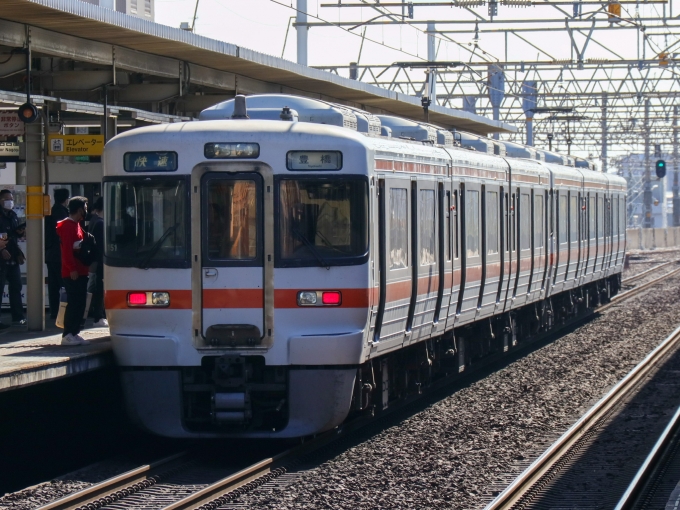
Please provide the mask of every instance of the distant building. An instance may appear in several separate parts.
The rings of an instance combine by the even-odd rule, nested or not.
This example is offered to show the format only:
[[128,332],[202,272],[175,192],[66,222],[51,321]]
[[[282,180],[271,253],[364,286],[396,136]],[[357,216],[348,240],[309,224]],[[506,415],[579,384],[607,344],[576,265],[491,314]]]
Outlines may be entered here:
[[126,14],[151,21],[154,21],[155,11],[154,0],[81,0],[105,8],[117,11]]

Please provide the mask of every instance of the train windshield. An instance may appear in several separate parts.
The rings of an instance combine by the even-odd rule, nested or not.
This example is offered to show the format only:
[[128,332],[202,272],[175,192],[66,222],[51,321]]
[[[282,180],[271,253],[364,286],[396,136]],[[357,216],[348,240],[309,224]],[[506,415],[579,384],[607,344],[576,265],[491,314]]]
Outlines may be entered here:
[[146,178],[141,180],[108,181],[104,183],[105,221],[107,226],[105,254],[108,265],[146,268],[153,267],[188,267],[188,237],[187,218],[188,208],[187,185],[184,179]]
[[281,266],[317,266],[346,265],[364,262],[368,251],[368,187],[365,179],[311,178],[289,179],[278,180],[278,225],[276,230],[278,247],[278,261]]

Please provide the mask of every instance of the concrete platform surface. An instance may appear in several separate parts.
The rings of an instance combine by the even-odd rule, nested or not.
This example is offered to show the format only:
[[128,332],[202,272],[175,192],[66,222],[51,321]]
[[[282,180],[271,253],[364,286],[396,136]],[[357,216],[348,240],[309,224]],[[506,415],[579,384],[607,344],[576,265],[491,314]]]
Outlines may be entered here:
[[108,328],[95,328],[83,329],[80,335],[93,342],[89,345],[77,346],[60,346],[62,330],[53,326],[42,332],[28,332],[25,328],[13,327],[0,333],[0,392],[11,390],[76,374],[105,367],[114,363]]

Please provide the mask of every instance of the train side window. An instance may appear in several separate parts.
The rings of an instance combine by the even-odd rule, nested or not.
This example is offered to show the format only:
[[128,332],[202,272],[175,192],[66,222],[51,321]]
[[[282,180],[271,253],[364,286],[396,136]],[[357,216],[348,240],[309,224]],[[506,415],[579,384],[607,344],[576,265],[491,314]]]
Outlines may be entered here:
[[570,192],[569,203],[570,229],[570,236],[569,238],[570,242],[576,242],[578,239],[578,204],[576,195],[575,195]]
[[589,233],[589,239],[595,239],[596,230],[595,225],[596,227],[596,218],[595,201],[595,197],[589,197],[588,211]]
[[499,235],[498,228],[499,213],[498,208],[498,193],[494,191],[486,191],[486,245],[488,254],[495,254],[499,252],[498,239]]
[[611,205],[612,221],[612,233],[617,236],[619,232],[619,214],[618,197],[613,197]]
[[543,196],[539,195],[534,196],[535,226],[535,248],[542,248],[544,245],[544,209]]
[[579,211],[580,225],[580,239],[583,241],[587,239],[586,216],[586,212],[584,208],[585,203],[585,199],[579,192],[579,200],[578,202],[580,207]]
[[430,265],[436,263],[435,238],[435,190],[420,190],[418,231],[419,235],[420,261],[420,265]]
[[390,264],[390,270],[399,269],[408,267],[408,220],[407,189],[403,188],[390,188],[389,207],[389,242]]
[[513,192],[512,197],[511,220],[510,220],[512,232],[511,239],[512,237],[512,251],[516,251],[516,213],[517,205],[516,194]]
[[446,193],[445,211],[446,227],[446,245],[445,250],[446,254],[446,260],[451,262],[452,256],[452,243],[451,234],[452,236],[451,219],[452,216],[451,211],[451,192],[447,190]]
[[559,216],[558,235],[560,244],[568,242],[567,235],[568,211],[568,207],[567,196],[560,193],[558,197],[559,203]]
[[620,209],[620,215],[621,219],[620,224],[620,229],[621,234],[625,234],[625,231],[627,227],[627,223],[626,200],[627,200],[625,197],[621,197],[619,205]]
[[510,223],[509,206],[508,197],[508,193],[505,193],[504,197],[505,199],[504,204],[505,224],[505,228],[506,236],[505,234],[506,244],[506,251],[510,252],[511,247]]
[[466,257],[476,257],[480,255],[479,246],[480,242],[479,221],[479,192],[475,190],[468,190],[465,202],[465,223],[466,245]]
[[459,251],[458,244],[459,246],[458,235],[458,217],[459,219],[458,210],[459,203],[458,196],[458,190],[454,190],[453,203],[454,208],[453,221],[453,245],[454,259],[459,259]]
[[604,238],[604,217],[603,198],[598,196],[597,209],[597,224],[598,238]]
[[521,194],[520,201],[520,250],[531,249],[531,222],[530,199],[530,194]]

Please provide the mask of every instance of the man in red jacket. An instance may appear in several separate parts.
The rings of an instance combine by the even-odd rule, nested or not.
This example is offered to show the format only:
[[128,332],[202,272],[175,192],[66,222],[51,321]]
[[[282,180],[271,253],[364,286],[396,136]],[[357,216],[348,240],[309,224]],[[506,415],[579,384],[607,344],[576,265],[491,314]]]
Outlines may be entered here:
[[58,222],[56,229],[61,241],[61,273],[68,300],[64,320],[64,330],[61,345],[80,345],[90,343],[80,335],[81,324],[85,311],[89,268],[75,256],[84,238],[84,233],[80,223],[84,220],[87,214],[87,197],[72,197],[68,203],[69,215],[66,219]]

